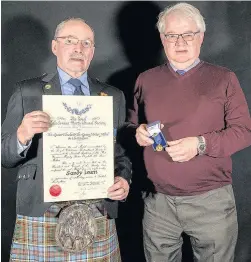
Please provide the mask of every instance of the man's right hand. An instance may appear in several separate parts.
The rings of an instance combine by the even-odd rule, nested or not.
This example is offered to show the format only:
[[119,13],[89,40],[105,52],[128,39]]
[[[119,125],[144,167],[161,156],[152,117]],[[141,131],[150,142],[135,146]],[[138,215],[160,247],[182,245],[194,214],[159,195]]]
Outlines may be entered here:
[[34,111],[25,115],[20,126],[18,128],[17,133],[17,137],[21,144],[25,145],[32,139],[35,134],[41,133],[47,131],[50,126],[50,119],[49,115],[44,112],[40,111]]
[[136,135],[135,135],[137,142],[140,146],[148,146],[153,144],[154,143],[152,139],[148,137],[150,136],[150,135],[147,130],[147,125],[145,124],[141,124],[136,130]]

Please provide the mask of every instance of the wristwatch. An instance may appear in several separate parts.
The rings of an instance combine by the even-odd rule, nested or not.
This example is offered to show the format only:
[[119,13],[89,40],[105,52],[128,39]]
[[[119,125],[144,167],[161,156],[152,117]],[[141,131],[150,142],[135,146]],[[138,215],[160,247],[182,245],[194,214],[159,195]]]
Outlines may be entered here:
[[206,144],[205,140],[203,136],[199,136],[197,137],[198,139],[198,143],[199,141],[197,149],[198,150],[198,154],[200,155],[204,155],[206,150]]

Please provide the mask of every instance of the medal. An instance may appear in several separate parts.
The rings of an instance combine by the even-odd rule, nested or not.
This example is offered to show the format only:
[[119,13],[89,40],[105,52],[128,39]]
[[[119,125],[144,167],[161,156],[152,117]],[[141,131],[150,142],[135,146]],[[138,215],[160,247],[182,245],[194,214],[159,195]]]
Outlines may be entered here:
[[159,143],[156,147],[156,151],[162,151],[163,150],[163,146],[160,144]]
[[165,138],[162,132],[161,131],[161,126],[160,121],[156,121],[148,125],[147,126],[147,130],[149,133],[151,139],[155,142],[152,145],[154,151],[163,151],[163,150],[167,145]]

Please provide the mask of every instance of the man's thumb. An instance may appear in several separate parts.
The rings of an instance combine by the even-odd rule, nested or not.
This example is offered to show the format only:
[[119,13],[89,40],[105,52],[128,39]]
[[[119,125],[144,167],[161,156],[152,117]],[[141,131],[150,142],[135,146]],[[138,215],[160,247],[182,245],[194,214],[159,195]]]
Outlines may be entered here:
[[172,146],[178,144],[183,140],[181,139],[177,139],[179,140],[167,141],[167,142],[169,146]]

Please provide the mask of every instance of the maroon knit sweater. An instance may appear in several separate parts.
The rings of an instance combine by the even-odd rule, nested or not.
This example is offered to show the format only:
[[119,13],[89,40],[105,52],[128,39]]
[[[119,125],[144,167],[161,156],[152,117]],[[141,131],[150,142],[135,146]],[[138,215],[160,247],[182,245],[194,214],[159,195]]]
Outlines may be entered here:
[[172,161],[167,152],[154,152],[151,146],[145,148],[144,153],[144,158],[148,176],[153,182],[158,192],[160,192],[171,195],[194,195],[203,193],[208,191],[231,183],[232,163],[230,156],[234,153],[250,145],[251,145],[251,120],[247,104],[242,90],[235,74],[228,69],[214,65],[201,61],[199,64],[190,70],[184,76],[178,75],[169,65],[163,65],[149,70],[139,75],[136,83],[134,107],[129,110],[129,121],[135,125],[142,124],[138,122],[138,112],[143,110],[148,124],[159,119],[165,126],[162,130],[168,142],[170,141],[182,138],[203,135],[207,145],[206,154],[202,156],[197,156],[189,161],[180,163]]

